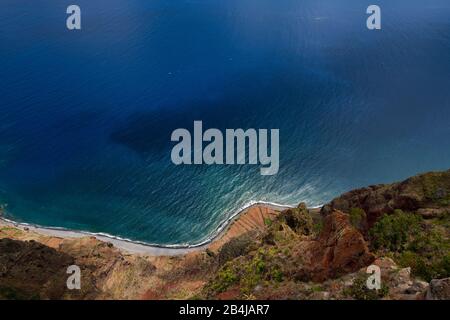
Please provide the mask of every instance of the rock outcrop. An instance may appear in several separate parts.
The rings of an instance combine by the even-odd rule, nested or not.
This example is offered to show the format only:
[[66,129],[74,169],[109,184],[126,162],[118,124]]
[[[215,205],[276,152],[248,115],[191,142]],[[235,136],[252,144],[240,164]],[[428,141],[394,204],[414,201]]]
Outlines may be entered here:
[[321,212],[324,215],[328,215],[335,209],[349,213],[353,207],[363,209],[366,214],[369,229],[383,214],[390,214],[396,209],[412,212],[417,211],[425,217],[434,217],[438,215],[442,215],[450,212],[450,170],[443,172],[433,172],[420,175],[410,178],[402,182],[388,185],[376,185],[351,191],[346,193],[327,204],[322,207]]
[[375,258],[373,254],[369,252],[368,246],[360,232],[359,232],[350,224],[348,215],[338,211],[334,211],[324,219],[324,226],[318,238],[313,240],[298,244],[304,247],[303,254],[303,261],[307,260],[304,267],[299,269],[297,275],[301,278],[320,282],[330,278],[334,278],[358,270],[362,267],[369,265]]
[[435,279],[431,280],[426,296],[427,301],[428,300],[449,300],[450,298],[450,278],[447,278],[443,279]]
[[[225,299],[450,299],[450,170],[443,172],[422,174],[399,183],[373,186],[351,191],[333,200],[319,210],[307,208],[305,204],[279,212],[270,206],[250,208],[230,225],[225,233],[208,246],[206,250],[193,252],[180,256],[150,256],[127,253],[94,237],[66,238],[44,235],[34,230],[0,222],[0,299],[186,299],[190,298]],[[67,267],[74,264],[82,270],[82,289],[78,291],[66,290]],[[380,267],[382,287],[378,290],[367,289],[366,281],[368,276],[366,269],[371,263]]]
[[[151,282],[155,269],[154,265],[145,258],[138,255],[128,255],[121,252],[108,243],[100,241],[92,237],[69,239],[43,236],[24,230],[0,226],[0,299],[93,299],[134,298],[147,285]],[[67,270],[70,265],[77,265],[81,271],[81,290],[69,290],[66,284],[68,277]],[[22,240],[14,240],[5,236],[18,238]]]
[[56,299],[62,296],[66,287],[66,268],[74,263],[74,259],[69,255],[65,254],[34,241],[21,241],[9,239],[0,239],[0,297],[14,299]]

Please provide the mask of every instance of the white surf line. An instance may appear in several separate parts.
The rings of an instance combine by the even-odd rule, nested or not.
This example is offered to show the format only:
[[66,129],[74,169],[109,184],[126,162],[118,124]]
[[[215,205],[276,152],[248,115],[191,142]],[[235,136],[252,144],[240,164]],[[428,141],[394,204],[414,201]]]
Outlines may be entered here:
[[[72,230],[61,227],[48,227],[22,222],[17,222],[1,216],[0,211],[0,223],[10,226],[26,228],[37,233],[45,235],[63,238],[79,238],[87,236],[92,236],[102,241],[111,243],[116,247],[130,253],[145,254],[155,256],[168,256],[183,255],[195,251],[204,250],[210,244],[225,233],[228,226],[242,214],[251,208],[257,206],[266,206],[275,210],[282,210],[295,207],[291,205],[285,205],[272,202],[262,201],[251,201],[237,210],[228,218],[219,224],[218,228],[204,240],[196,244],[185,244],[163,245],[148,243],[129,239],[104,233],[96,233],[80,230]],[[320,206],[311,208],[319,208]]]

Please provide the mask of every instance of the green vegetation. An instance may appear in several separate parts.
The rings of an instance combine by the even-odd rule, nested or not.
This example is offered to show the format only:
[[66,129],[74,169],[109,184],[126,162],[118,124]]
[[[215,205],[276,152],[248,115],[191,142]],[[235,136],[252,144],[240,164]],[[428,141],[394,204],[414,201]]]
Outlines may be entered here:
[[449,240],[444,238],[441,234],[434,229],[427,230],[421,234],[409,244],[407,250],[398,255],[397,261],[402,267],[410,266],[413,272],[413,274],[427,281],[430,281],[435,278],[444,278],[450,276],[450,247]]
[[274,268],[273,268],[272,272],[271,277],[274,281],[279,282],[283,281],[283,274],[281,270],[280,270],[276,267]]
[[300,235],[308,235],[312,234],[313,224],[312,218],[305,204],[301,203],[297,208],[292,208],[285,211],[280,215],[279,221],[287,225],[291,230]]
[[363,223],[366,219],[366,214],[364,210],[360,208],[352,208],[349,215],[351,224],[356,228],[361,228]]
[[441,206],[446,206],[450,205],[450,181],[446,173],[431,173],[421,177],[420,184],[423,190],[425,197],[432,202]]
[[219,271],[215,280],[210,285],[210,289],[215,292],[222,292],[229,288],[232,285],[237,282],[239,278],[238,277],[234,272],[232,265],[229,261],[228,263],[223,266]]
[[306,207],[306,205],[302,203],[296,208],[291,208],[284,211],[274,220],[265,223],[267,227],[266,231],[262,239],[264,244],[267,244],[273,246],[283,247],[299,238],[299,236],[308,236],[313,234],[313,221],[311,215]]
[[386,296],[389,292],[389,288],[382,284],[380,290],[372,289],[368,289],[366,284],[367,280],[370,275],[361,275],[355,279],[353,283],[350,287],[345,289],[343,293],[347,296],[359,300],[377,300],[382,298]]
[[254,289],[258,284],[277,283],[283,281],[282,263],[277,263],[277,257],[280,253],[276,248],[272,247],[261,248],[249,255],[244,257],[240,257],[227,263],[220,269],[215,278],[210,281],[206,289],[206,291],[213,294],[225,291],[234,285],[238,285],[239,288],[242,295],[247,295],[252,293]]
[[394,214],[383,216],[372,228],[369,233],[373,248],[378,249],[384,249],[388,251],[400,252],[404,250],[408,241],[417,236],[420,230],[421,217],[417,215],[409,213],[405,213],[400,210],[395,210]]
[[313,293],[317,292],[321,292],[325,290],[324,289],[321,285],[315,285],[311,287],[310,291]]
[[266,283],[271,281],[280,282],[283,280],[283,275],[281,266],[276,263],[276,257],[278,253],[277,249],[272,247],[267,249],[259,249],[255,256],[241,267],[241,292],[244,294],[248,294],[260,283]]
[[374,249],[391,253],[396,262],[403,267],[411,267],[413,275],[428,281],[434,278],[442,278],[450,276],[450,242],[448,236],[448,229],[441,226],[447,224],[448,217],[426,221],[416,214],[402,212],[401,210],[396,210],[394,214],[383,216],[374,226],[370,231],[371,243]]
[[320,220],[314,223],[312,228],[313,232],[315,235],[319,235],[323,229],[323,222],[324,221]]
[[253,241],[252,236],[248,234],[243,235],[238,237],[230,240],[230,241],[223,245],[218,255],[218,259],[220,264],[222,264],[235,258],[244,255],[250,251],[252,246]]
[[7,233],[9,237],[10,236],[17,237],[21,235],[23,233],[22,230],[19,229],[14,227],[6,226],[2,226],[4,227],[0,227],[0,233]]
[[38,294],[30,295],[22,292],[16,289],[8,287],[0,287],[0,300],[4,299],[9,300],[39,300],[40,298]]

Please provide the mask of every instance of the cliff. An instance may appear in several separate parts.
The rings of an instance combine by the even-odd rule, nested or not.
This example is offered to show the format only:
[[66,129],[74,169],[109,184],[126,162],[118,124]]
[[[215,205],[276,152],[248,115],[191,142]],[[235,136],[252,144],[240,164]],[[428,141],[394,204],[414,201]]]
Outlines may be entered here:
[[[206,248],[178,256],[154,256],[126,252],[93,237],[65,238],[46,235],[23,227],[0,224],[0,298],[15,299],[260,299],[449,299],[450,255],[450,170],[419,175],[398,183],[372,186],[347,192],[319,209],[308,209],[305,204],[280,212],[272,207],[260,206],[250,208],[231,224],[223,234]],[[382,285],[381,290],[369,290],[365,285],[367,277],[366,268],[372,264],[380,266]],[[68,290],[66,268],[74,263],[82,269],[81,290]]]

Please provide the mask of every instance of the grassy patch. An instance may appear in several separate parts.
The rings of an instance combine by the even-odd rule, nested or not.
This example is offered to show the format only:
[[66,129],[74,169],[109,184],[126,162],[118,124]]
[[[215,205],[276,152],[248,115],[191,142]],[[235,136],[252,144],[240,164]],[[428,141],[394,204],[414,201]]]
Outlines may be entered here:
[[320,220],[314,223],[312,228],[313,232],[315,235],[319,235],[323,229],[323,222],[324,221]]
[[272,224],[272,220],[269,218],[264,218],[264,224],[267,226],[271,226]]
[[2,233],[6,234],[6,236],[18,237],[23,234],[23,231],[17,228],[8,226],[2,226],[4,227],[0,227],[0,234]]

